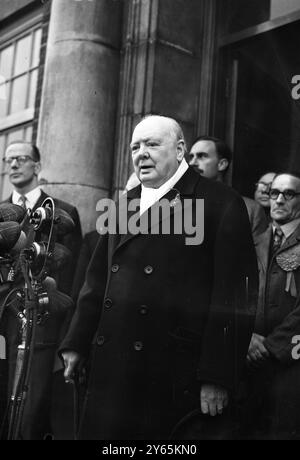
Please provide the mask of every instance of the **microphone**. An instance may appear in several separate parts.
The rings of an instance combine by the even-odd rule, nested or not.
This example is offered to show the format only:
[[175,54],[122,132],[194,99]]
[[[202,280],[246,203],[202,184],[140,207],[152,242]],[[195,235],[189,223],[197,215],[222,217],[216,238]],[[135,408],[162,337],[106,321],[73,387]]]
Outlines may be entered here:
[[0,222],[0,253],[3,252],[7,252],[11,250],[17,243],[19,239],[21,234],[21,230],[20,225],[16,222],[7,221],[3,222]]
[[[74,221],[68,213],[62,209],[56,207],[54,213],[54,222],[58,224],[57,231],[58,235],[64,235],[68,233],[72,232],[75,227]],[[47,206],[42,206],[37,208],[30,218],[30,222],[33,226],[35,230],[39,230],[44,224],[51,222],[53,216],[53,212],[51,208]]]
[[0,223],[3,222],[16,222],[21,223],[23,219],[26,212],[27,211],[20,206],[10,203],[3,203],[1,204],[0,205]]

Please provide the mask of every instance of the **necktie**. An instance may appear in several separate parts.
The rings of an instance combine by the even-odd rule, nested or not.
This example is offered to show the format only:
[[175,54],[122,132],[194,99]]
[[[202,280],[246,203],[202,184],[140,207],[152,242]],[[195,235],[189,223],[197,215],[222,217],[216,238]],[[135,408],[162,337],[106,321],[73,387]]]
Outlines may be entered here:
[[27,200],[26,196],[22,195],[19,198],[19,204],[22,208],[26,210],[27,209],[26,204]]
[[273,239],[272,253],[275,254],[279,249],[281,247],[284,235],[284,234],[281,228],[276,226],[274,234]]

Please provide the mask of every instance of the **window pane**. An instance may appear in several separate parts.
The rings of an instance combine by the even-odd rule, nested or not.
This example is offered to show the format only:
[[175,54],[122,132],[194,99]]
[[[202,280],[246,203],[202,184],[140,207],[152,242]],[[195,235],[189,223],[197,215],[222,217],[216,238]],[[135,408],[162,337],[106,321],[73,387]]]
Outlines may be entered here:
[[40,54],[41,38],[42,34],[42,30],[40,29],[39,29],[35,31],[34,36],[34,45],[33,52],[32,67],[37,67],[39,64]]
[[[2,161],[3,156],[4,158],[5,148],[5,135],[0,135],[0,161]],[[1,167],[2,169],[2,165],[1,163]]]
[[9,89],[10,85],[7,83],[8,84],[0,85],[0,118],[5,118],[3,117],[7,116],[7,110],[9,95]]
[[15,64],[14,75],[17,75],[29,69],[30,65],[31,43],[31,35],[28,35],[17,42],[16,49],[16,59]]
[[27,142],[31,142],[32,140],[32,133],[33,129],[31,125],[27,126],[26,125],[25,131],[25,135],[24,137]]
[[12,92],[11,101],[10,114],[11,114],[24,110],[26,106],[27,84],[28,86],[28,74],[23,76],[16,79],[12,82]]
[[3,49],[0,53],[0,78],[2,77],[6,79],[10,78],[12,73],[13,52],[13,45]]
[[30,84],[29,93],[28,108],[34,108],[35,102],[36,90],[37,86],[38,70],[34,70],[36,71],[32,71],[30,75]]

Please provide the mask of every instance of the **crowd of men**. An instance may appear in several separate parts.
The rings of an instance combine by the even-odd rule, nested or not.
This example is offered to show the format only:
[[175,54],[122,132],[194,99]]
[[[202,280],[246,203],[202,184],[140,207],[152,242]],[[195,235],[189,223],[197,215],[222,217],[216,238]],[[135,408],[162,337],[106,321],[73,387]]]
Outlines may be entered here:
[[[87,382],[77,438],[103,440],[128,439],[300,439],[300,392],[297,384],[300,365],[293,352],[297,338],[300,334],[300,174],[296,171],[267,172],[256,183],[254,199],[243,197],[224,183],[233,155],[223,140],[208,136],[197,137],[188,152],[181,127],[174,119],[150,114],[134,128],[130,146],[135,174],[116,206],[127,207],[126,219],[130,220],[130,209],[138,201],[140,212],[136,231],[121,232],[122,223],[117,221],[118,232],[89,233],[82,242],[78,212],[74,206],[56,199],[57,206],[69,213],[75,223],[73,231],[59,241],[69,249],[71,258],[61,274],[52,274],[58,289],[72,298],[75,306],[61,321],[52,341],[43,338],[36,344],[32,372],[21,431],[21,439],[42,439],[49,433],[56,433],[50,419],[53,388],[60,387],[55,378],[63,379],[57,356],[65,366],[64,377],[67,383],[74,383],[84,368],[87,373]],[[37,209],[47,196],[38,185],[38,175],[41,167],[40,154],[36,146],[25,142],[15,142],[7,147],[4,158],[14,190],[8,201],[31,210]],[[199,206],[204,199],[204,240],[198,245],[186,245],[186,216],[189,212],[195,223]],[[17,321],[11,319],[5,323],[9,354],[8,394],[12,387],[18,342]],[[62,416],[70,419],[71,404]],[[168,203],[168,215],[159,205]],[[162,231],[167,219],[170,232]]]

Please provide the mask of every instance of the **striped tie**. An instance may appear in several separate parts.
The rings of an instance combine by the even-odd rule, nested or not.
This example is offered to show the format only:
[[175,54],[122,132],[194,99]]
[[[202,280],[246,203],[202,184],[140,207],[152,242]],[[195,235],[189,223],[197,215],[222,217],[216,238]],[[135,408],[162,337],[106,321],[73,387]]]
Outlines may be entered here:
[[20,206],[24,209],[26,210],[27,209],[26,204],[27,200],[26,196],[22,195],[19,198],[19,206]]
[[284,234],[281,228],[276,226],[274,234],[273,241],[272,253],[275,254],[280,248],[281,247],[284,235]]

